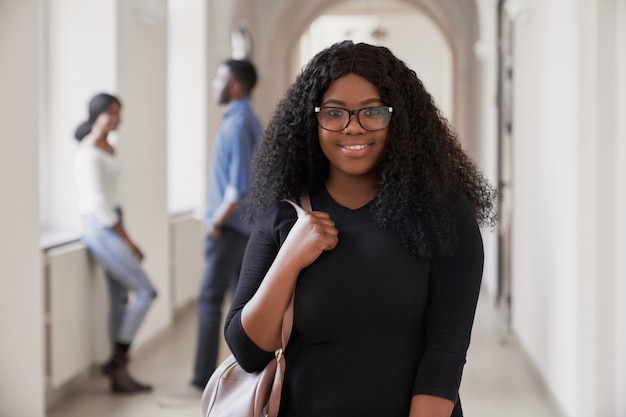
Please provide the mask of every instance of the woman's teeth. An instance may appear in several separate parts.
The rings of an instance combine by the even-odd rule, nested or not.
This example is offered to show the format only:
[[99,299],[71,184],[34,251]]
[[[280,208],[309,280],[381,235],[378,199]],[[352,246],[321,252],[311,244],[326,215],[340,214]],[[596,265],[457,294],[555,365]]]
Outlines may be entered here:
[[364,144],[362,145],[346,145],[342,146],[346,149],[351,150],[359,150],[364,149],[369,145],[364,145]]

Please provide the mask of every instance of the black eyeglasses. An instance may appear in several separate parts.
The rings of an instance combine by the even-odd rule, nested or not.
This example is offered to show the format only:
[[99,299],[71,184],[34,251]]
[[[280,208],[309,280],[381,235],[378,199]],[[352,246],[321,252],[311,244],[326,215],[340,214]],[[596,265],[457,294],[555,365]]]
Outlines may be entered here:
[[368,131],[375,131],[384,129],[389,125],[393,108],[388,106],[377,106],[351,110],[335,107],[315,107],[315,111],[320,125],[323,129],[330,131],[340,131],[346,128],[349,124],[352,115],[356,115],[359,123],[362,128]]

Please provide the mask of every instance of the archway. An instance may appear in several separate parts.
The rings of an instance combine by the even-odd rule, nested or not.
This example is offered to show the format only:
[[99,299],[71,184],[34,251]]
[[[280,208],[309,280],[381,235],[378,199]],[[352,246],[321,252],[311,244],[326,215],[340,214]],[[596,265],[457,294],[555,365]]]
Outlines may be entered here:
[[315,53],[337,41],[348,39],[358,42],[365,42],[389,47],[396,55],[415,71],[434,98],[443,114],[449,119],[453,119],[452,74],[452,52],[448,40],[433,21],[419,9],[396,0],[387,2],[382,6],[363,8],[361,2],[351,1],[330,8],[312,22],[310,26],[304,31],[295,52],[293,59],[293,78]]
[[[440,30],[449,43],[452,54],[452,122],[461,140],[468,151],[475,159],[479,159],[480,151],[481,114],[480,77],[479,64],[474,52],[474,47],[479,38],[479,25],[475,1],[466,2],[414,0],[399,0],[395,2],[384,2],[412,8],[428,16]],[[265,84],[259,87],[259,93],[269,98],[275,103],[293,80],[293,69],[296,64],[293,57],[298,55],[300,37],[316,18],[337,6],[351,3],[362,6],[364,11],[374,3],[366,2],[322,0],[317,2],[301,2],[285,0],[273,14],[275,21],[263,22],[264,27],[273,28],[259,38],[259,46],[256,57],[262,67],[272,68],[272,73],[265,78]],[[263,115],[269,117],[273,108],[266,108]]]

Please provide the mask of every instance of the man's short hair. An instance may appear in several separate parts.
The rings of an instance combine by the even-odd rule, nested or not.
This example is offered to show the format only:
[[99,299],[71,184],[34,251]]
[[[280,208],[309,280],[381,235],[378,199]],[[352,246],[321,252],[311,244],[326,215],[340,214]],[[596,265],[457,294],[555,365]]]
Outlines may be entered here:
[[255,86],[257,81],[257,73],[254,65],[250,61],[245,59],[240,60],[230,59],[223,63],[229,68],[231,76],[241,83],[248,95],[249,95]]

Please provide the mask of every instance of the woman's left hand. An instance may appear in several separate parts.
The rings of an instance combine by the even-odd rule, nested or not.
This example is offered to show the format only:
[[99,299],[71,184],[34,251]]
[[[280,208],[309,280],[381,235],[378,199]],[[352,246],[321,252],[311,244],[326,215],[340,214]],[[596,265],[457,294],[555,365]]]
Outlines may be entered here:
[[451,401],[444,398],[428,395],[415,395],[412,399],[409,417],[450,417],[454,407],[454,403]]

